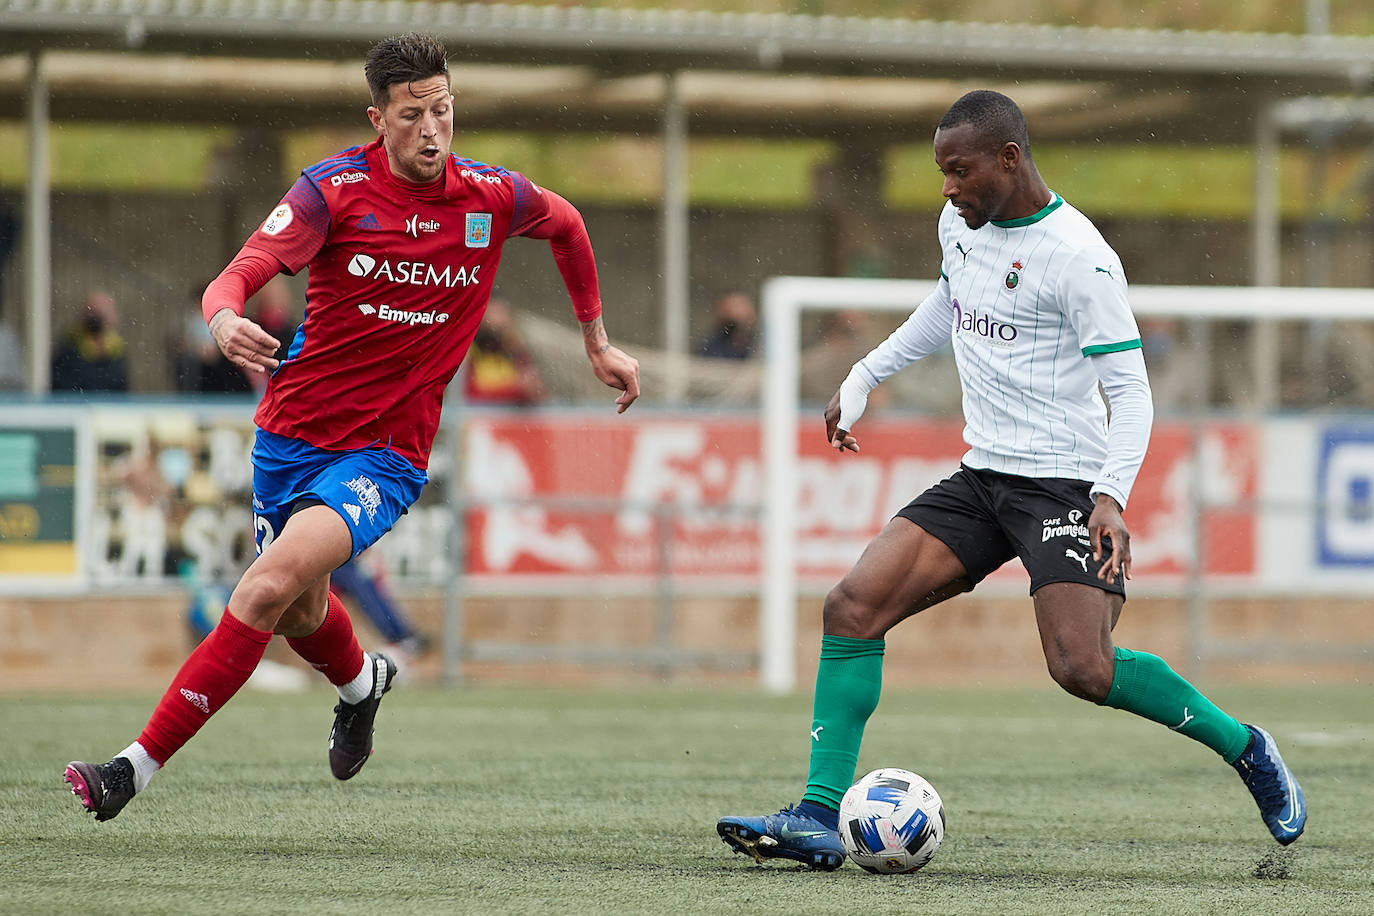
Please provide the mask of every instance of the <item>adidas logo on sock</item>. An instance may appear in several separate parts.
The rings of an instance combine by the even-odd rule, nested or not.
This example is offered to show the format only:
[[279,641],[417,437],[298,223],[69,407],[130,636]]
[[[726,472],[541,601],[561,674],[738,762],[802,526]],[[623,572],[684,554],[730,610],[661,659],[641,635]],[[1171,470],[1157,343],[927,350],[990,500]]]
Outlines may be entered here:
[[210,708],[207,697],[203,694],[193,692],[186,688],[181,688],[180,692],[182,696],[203,713],[210,715]]

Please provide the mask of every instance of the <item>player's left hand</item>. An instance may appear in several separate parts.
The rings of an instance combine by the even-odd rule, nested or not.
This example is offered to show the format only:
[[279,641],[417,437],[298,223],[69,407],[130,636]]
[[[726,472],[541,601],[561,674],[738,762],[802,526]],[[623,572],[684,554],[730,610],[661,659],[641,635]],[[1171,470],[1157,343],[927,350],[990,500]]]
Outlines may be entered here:
[[[1121,508],[1111,496],[1099,493],[1096,498],[1096,503],[1088,522],[1094,561],[1102,563],[1096,577],[1109,583],[1116,583],[1118,574],[1123,581],[1130,578],[1130,536],[1122,516]],[[1104,540],[1110,552],[1104,562]]]
[[640,392],[639,381],[639,364],[637,360],[615,347],[607,344],[603,349],[589,353],[594,373],[603,383],[622,392],[616,400],[617,413],[624,413],[638,397]]

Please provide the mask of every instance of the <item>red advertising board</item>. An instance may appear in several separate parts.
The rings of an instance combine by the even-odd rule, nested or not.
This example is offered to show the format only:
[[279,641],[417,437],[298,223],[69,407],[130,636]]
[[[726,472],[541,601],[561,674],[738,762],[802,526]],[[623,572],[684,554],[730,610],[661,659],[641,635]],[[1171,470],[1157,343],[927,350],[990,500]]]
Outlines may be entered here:
[[[637,420],[569,415],[510,415],[469,417],[465,434],[464,487],[475,507],[468,513],[468,571],[482,577],[647,577],[670,570],[675,577],[706,581],[755,580],[761,567],[760,511],[767,469],[760,465],[761,424],[753,417],[656,416]],[[798,578],[831,581],[843,574],[890,516],[925,487],[954,471],[964,450],[959,422],[868,417],[857,432],[862,452],[840,454],[827,447],[819,418],[799,434]],[[1185,424],[1159,423],[1128,509],[1136,576],[1184,574],[1196,545],[1192,535],[1195,493],[1205,491],[1210,505],[1241,505],[1254,500],[1257,482],[1256,433],[1245,424],[1209,423],[1197,430]],[[1249,511],[1214,509],[1203,515],[1203,554],[1209,574],[1249,575],[1256,571],[1256,522]],[[1004,577],[1024,576],[1013,563]]]

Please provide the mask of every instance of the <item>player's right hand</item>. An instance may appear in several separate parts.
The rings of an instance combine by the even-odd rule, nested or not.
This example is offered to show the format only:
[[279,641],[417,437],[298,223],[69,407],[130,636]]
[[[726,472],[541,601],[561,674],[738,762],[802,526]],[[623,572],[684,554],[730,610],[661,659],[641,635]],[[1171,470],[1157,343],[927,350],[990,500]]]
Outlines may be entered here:
[[279,342],[252,320],[237,314],[230,308],[222,308],[212,316],[209,326],[212,336],[225,357],[233,363],[248,370],[261,373],[274,370],[280,365],[274,354],[280,346]]
[[840,428],[841,410],[841,391],[837,391],[825,408],[825,414],[827,441],[837,450],[847,450],[858,453],[859,447],[856,438],[850,434],[848,430]]
[[639,380],[639,361],[613,346],[607,345],[601,350],[589,353],[594,373],[603,383],[622,392],[616,400],[617,413],[624,413],[640,395]]

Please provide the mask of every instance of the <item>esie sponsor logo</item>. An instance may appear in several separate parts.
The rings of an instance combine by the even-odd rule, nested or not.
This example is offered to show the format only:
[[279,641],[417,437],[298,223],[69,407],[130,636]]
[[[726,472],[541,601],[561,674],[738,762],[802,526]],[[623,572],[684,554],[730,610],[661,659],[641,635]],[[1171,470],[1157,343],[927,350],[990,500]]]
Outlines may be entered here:
[[412,236],[418,238],[421,232],[429,234],[438,232],[441,227],[440,221],[431,219],[421,220],[418,214],[413,214],[405,223],[406,232]]

